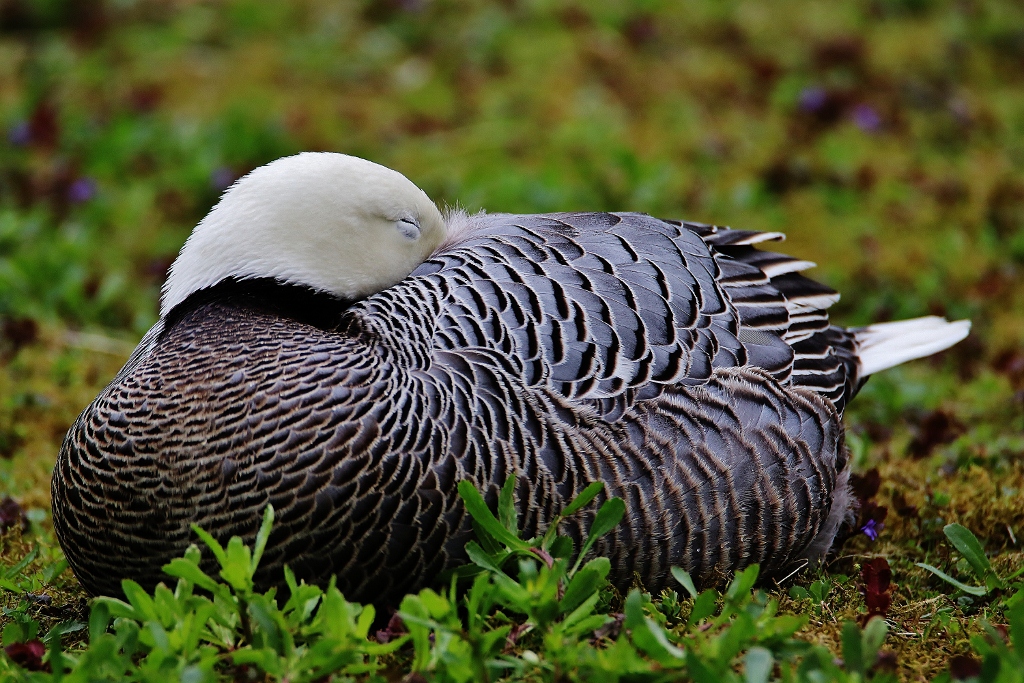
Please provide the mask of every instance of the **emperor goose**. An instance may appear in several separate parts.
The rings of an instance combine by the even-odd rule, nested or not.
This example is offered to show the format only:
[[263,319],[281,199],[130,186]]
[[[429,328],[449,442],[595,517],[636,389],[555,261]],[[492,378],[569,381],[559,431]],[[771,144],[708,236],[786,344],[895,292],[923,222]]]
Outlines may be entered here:
[[[869,374],[947,348],[968,335],[969,324],[932,317],[851,329],[829,325],[827,310],[839,294],[799,274],[814,264],[755,247],[784,237],[627,213],[442,214],[421,190],[399,173],[361,159],[334,153],[304,153],[258,168],[233,185],[193,232],[168,272],[159,319],[115,378],[84,411],[66,436],[52,479],[53,524],[72,568],[90,594],[118,594],[124,577],[150,588],[164,578],[160,568],[197,540],[189,526],[195,522],[222,540],[236,534],[251,541],[268,502],[278,514],[256,581],[260,587],[280,584],[285,563],[303,580],[325,583],[333,574],[347,598],[385,604],[436,580],[441,572],[463,562],[472,524],[455,489],[464,478],[486,491],[490,505],[506,477],[519,476],[516,492],[525,538],[533,535],[591,481],[626,502],[625,518],[594,550],[611,558],[613,583],[627,588],[637,574],[649,591],[662,589],[676,564],[706,585],[754,562],[768,578],[824,557],[851,508],[841,414]],[[563,521],[563,531],[579,541],[593,513]]]

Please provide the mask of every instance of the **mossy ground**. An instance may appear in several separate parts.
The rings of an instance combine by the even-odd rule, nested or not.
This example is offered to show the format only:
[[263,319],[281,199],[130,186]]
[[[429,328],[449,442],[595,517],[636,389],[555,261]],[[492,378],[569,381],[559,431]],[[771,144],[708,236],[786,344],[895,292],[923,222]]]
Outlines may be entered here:
[[[12,0],[0,4],[0,124],[8,135],[0,156],[0,488],[30,512],[30,531],[9,530],[0,541],[0,561],[10,567],[35,544],[43,546],[39,568],[60,557],[48,521],[49,474],[66,427],[118,368],[155,316],[163,273],[190,229],[233,178],[279,155],[320,148],[365,156],[402,171],[438,201],[494,211],[632,210],[789,234],[786,251],[822,264],[812,274],[843,292],[833,320],[848,325],[934,313],[973,319],[973,335],[953,351],[873,377],[846,415],[857,471],[879,468],[881,486],[875,501],[889,510],[878,541],[857,533],[822,575],[833,588],[820,606],[783,597],[783,609],[814,614],[802,636],[837,648],[842,620],[864,612],[859,567],[866,558],[885,556],[894,571],[888,646],[906,680],[928,680],[962,652],[983,618],[1000,623],[989,599],[966,600],[913,563],[927,562],[966,580],[965,568],[942,536],[942,525],[956,521],[973,530],[1004,575],[1024,563],[1024,10],[1013,0],[866,0],[843,2],[618,2],[429,0],[327,3],[201,2],[145,0],[75,2]],[[37,608],[41,617],[57,619],[84,597],[69,571],[42,590],[52,601]],[[819,577],[808,572],[793,579],[804,587]]]

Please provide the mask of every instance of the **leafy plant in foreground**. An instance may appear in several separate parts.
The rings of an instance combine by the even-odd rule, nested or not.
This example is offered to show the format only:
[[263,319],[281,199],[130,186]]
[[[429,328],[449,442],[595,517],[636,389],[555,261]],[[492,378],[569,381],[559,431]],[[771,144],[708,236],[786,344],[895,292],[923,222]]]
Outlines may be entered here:
[[[640,589],[629,590],[621,614],[603,614],[599,607],[608,589],[609,560],[598,557],[583,563],[595,540],[618,522],[624,509],[616,498],[606,501],[596,515],[580,552],[573,562],[571,540],[557,535],[557,522],[588,504],[601,491],[601,484],[592,485],[571,503],[540,538],[525,540],[519,536],[513,499],[514,481],[502,487],[495,518],[477,491],[464,481],[459,490],[475,523],[480,541],[466,548],[474,566],[458,571],[448,592],[424,591],[403,601],[400,614],[412,634],[415,651],[413,670],[441,681],[491,680],[503,676],[516,680],[620,680],[725,682],[769,680],[777,667],[783,681],[889,681],[895,678],[876,669],[877,655],[887,630],[884,620],[872,620],[864,631],[851,622],[844,633],[845,667],[827,650],[794,637],[807,622],[806,616],[777,615],[778,602],[753,589],[759,570],[755,564],[738,573],[723,595],[712,588],[699,593],[688,572],[676,567],[671,572],[690,597],[681,601],[672,590],[665,593],[657,605]],[[457,576],[474,577],[465,599],[467,619],[459,618],[455,597]],[[504,568],[514,559],[516,572],[507,573]]]
[[[89,621],[89,646],[84,652],[62,652],[59,636],[74,624],[57,625],[43,640],[47,645],[46,666],[52,673],[26,671],[8,659],[0,661],[0,672],[24,681],[62,680],[67,681],[211,681],[252,672],[278,680],[311,681],[332,673],[371,676],[380,666],[378,656],[397,650],[408,638],[399,638],[383,646],[366,639],[375,614],[372,607],[347,602],[333,584],[326,589],[297,583],[289,569],[285,573],[291,597],[279,608],[273,591],[254,593],[252,580],[273,524],[273,510],[268,506],[252,551],[234,536],[225,548],[199,527],[193,528],[215,555],[221,567],[218,580],[200,570],[200,550],[194,545],[163,569],[178,581],[173,591],[161,582],[150,595],[131,579],[121,582],[127,601],[105,597],[94,600]],[[11,646],[9,639],[32,642],[33,632],[24,628],[19,633],[4,631],[4,646]],[[196,587],[208,592],[210,597],[195,593]]]
[[[725,591],[698,590],[688,573],[678,567],[671,570],[684,595],[665,590],[657,601],[636,587],[622,600],[608,583],[609,559],[587,556],[596,539],[619,522],[625,509],[617,498],[603,502],[577,554],[570,539],[559,534],[557,522],[589,505],[601,491],[601,484],[588,487],[538,538],[522,539],[510,481],[502,488],[494,515],[476,489],[464,482],[459,488],[479,535],[467,549],[472,565],[455,570],[447,587],[406,596],[385,638],[370,639],[374,608],[347,602],[332,582],[326,589],[301,584],[286,570],[289,599],[280,607],[275,591],[255,592],[253,580],[274,520],[269,506],[252,549],[234,537],[224,547],[202,529],[194,528],[221,568],[215,577],[201,570],[199,547],[193,546],[164,568],[177,581],[173,590],[160,583],[151,594],[132,581],[122,582],[126,600],[94,599],[88,624],[64,621],[39,638],[39,625],[25,613],[4,628],[0,680],[40,681],[381,681],[408,672],[431,681],[603,681],[792,682],[885,683],[895,680],[894,659],[881,650],[888,628],[884,619],[872,618],[863,629],[851,621],[842,626],[841,661],[829,650],[797,637],[809,618],[804,615],[778,614],[778,602],[756,588],[757,565],[738,572]],[[1008,636],[990,626],[987,637],[973,638],[981,680],[997,683],[1022,680],[1021,640],[1024,635],[1024,597],[1019,593],[1007,600]],[[60,640],[64,635],[87,627],[90,641],[85,649],[65,651]],[[827,596],[824,583],[810,595]]]

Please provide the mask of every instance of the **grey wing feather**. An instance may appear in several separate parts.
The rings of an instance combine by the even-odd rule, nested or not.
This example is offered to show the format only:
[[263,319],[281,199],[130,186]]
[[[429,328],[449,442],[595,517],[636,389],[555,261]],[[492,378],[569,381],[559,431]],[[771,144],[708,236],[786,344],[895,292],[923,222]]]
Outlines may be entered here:
[[470,219],[480,222],[414,272],[413,276],[441,277],[451,297],[435,330],[437,344],[448,349],[477,344],[501,349],[520,362],[528,385],[546,387],[574,400],[587,403],[608,419],[616,419],[635,399],[647,399],[676,384],[699,385],[707,382],[716,368],[750,366],[762,368],[783,385],[804,386],[829,398],[840,411],[858,387],[853,337],[830,325],[826,309],[839,298],[833,290],[798,273],[815,264],[751,246],[783,238],[782,234],[732,230],[711,225],[658,220],[643,214],[580,213],[536,215],[485,215]]
[[474,328],[499,327],[502,333],[486,342],[491,346],[510,344],[512,357],[521,359],[527,385],[544,386],[610,415],[620,414],[639,388],[652,383],[663,386],[707,381],[715,364],[735,365],[746,361],[737,333],[736,310],[716,279],[718,268],[707,244],[690,230],[640,214],[557,214],[529,216],[487,216],[488,227],[438,253],[412,274],[443,278],[450,284],[450,300],[435,331],[437,345],[447,348],[461,348],[467,339],[484,339]]

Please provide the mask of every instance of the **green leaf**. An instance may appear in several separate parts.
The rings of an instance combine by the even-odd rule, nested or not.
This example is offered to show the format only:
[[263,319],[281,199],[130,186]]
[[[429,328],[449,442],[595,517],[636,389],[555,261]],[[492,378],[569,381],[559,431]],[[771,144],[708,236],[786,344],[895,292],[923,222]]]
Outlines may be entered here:
[[156,615],[154,601],[138,583],[129,579],[123,579],[121,583],[123,592],[131,605],[141,617],[141,620],[156,620]]
[[595,539],[605,534],[610,531],[620,523],[625,511],[625,504],[621,498],[611,498],[604,503],[599,510],[589,531],[589,535],[590,539]]
[[591,502],[604,488],[604,482],[595,482],[588,485],[580,494],[576,496],[564,510],[560,513],[562,517],[567,517],[573,514]]
[[411,637],[414,647],[414,658],[412,664],[413,671],[420,671],[425,670],[430,659],[431,644],[430,639],[430,624],[426,609],[418,595],[408,595],[402,600],[398,613]]
[[499,650],[504,643],[512,627],[511,625],[507,625],[483,634],[480,641],[480,649],[486,655],[491,655],[494,651]]
[[369,631],[372,626],[376,613],[375,608],[371,605],[365,605],[359,615],[356,625],[355,632],[358,637],[363,639],[367,638]]
[[621,520],[625,511],[624,502],[619,498],[611,498],[604,503],[598,511],[591,526],[587,538],[575,563],[569,574],[570,576],[574,574],[596,540],[616,526]]
[[97,601],[93,603],[90,611],[89,626],[89,637],[91,641],[95,641],[106,632],[111,620],[110,611],[106,603]]
[[842,643],[842,651],[843,657],[848,669],[862,675],[865,673],[866,666],[864,661],[863,642],[860,629],[854,621],[846,621],[843,627],[841,639]]
[[864,629],[862,641],[862,654],[866,667],[872,666],[876,660],[877,654],[883,643],[887,634],[888,626],[883,618],[876,616],[869,620]]
[[265,508],[263,519],[255,540],[251,562],[250,574],[255,574],[258,565],[261,560],[263,554],[271,532],[275,516],[273,506],[269,504]]
[[680,567],[674,567],[671,568],[671,572],[673,576],[684,588],[692,598],[697,598],[698,593],[689,573]]
[[268,646],[280,656],[285,656],[289,655],[288,639],[280,627],[279,620],[279,614],[269,600],[265,599],[265,596],[254,596],[252,601],[247,605],[254,621],[259,627],[259,633],[262,639],[263,645]]
[[518,518],[515,506],[514,494],[517,478],[516,476],[509,476],[500,490],[498,504],[499,521],[509,532],[518,537]]
[[968,529],[962,525],[953,523],[945,526],[943,530],[945,535],[958,551],[965,557],[979,579],[984,582],[993,574],[990,562],[976,536]]
[[464,480],[458,483],[458,493],[463,500],[467,510],[477,524],[485,531],[497,540],[509,547],[518,550],[527,550],[530,546],[513,534],[494,517],[480,493],[471,482]]
[[1011,642],[1017,653],[1024,654],[1024,600],[1017,600],[1006,612],[1006,617],[1009,624],[1009,629]]
[[721,683],[722,677],[713,670],[695,654],[691,654],[688,658],[687,665],[688,672],[693,679],[695,683]]
[[[596,592],[591,594],[569,614],[565,618],[562,623],[564,628],[571,629],[589,618],[590,617],[601,595]],[[593,615],[597,616],[602,624],[611,619],[605,615]]]
[[437,620],[442,618],[449,614],[452,610],[452,605],[447,598],[428,588],[421,591],[419,595],[420,599],[430,618]]
[[493,582],[498,587],[508,606],[520,611],[527,609],[531,601],[531,594],[517,582],[503,573],[492,574]]
[[23,642],[27,639],[22,626],[20,623],[12,621],[5,625],[2,632],[2,645],[5,647],[15,643]]
[[197,566],[193,563],[183,558],[175,558],[170,562],[163,566],[162,570],[167,574],[173,577],[186,580],[199,587],[212,592],[216,591],[218,583],[206,574]]
[[471,518],[471,524],[475,535],[479,543],[485,552],[493,555],[505,550],[505,546],[500,543],[489,533],[476,520]]
[[691,626],[695,625],[700,621],[710,616],[714,613],[718,597],[718,593],[715,590],[709,589],[703,592],[695,599],[688,622]]
[[642,604],[642,596],[638,590],[632,589],[626,599],[624,627],[632,631],[632,638],[636,646],[664,666],[679,666],[685,662],[686,652],[671,643],[663,629],[655,622],[644,614]]
[[747,597],[756,582],[759,572],[759,567],[756,563],[749,566],[737,574],[729,585],[725,596],[727,601],[734,601]]
[[44,568],[41,573],[42,575],[43,582],[48,585],[65,570],[70,566],[67,560],[62,560]]
[[60,681],[65,670],[66,660],[63,654],[60,636],[58,635],[51,636],[53,631],[47,634],[47,638],[45,641],[47,645],[48,657],[48,661],[53,671],[54,675],[53,680]]
[[129,604],[118,599],[105,596],[101,596],[94,599],[93,604],[94,608],[99,604],[104,604],[108,610],[111,618],[124,618],[142,621],[145,617]]
[[971,595],[979,596],[983,596],[988,593],[988,589],[984,587],[972,586],[965,584],[957,580],[933,566],[923,563],[916,563],[916,565],[934,574],[943,580],[960,590]]
[[156,620],[147,621],[145,628],[149,631],[153,638],[155,648],[166,652],[171,649],[169,635],[162,625]]
[[239,536],[233,536],[229,541],[220,573],[221,577],[237,591],[244,592],[252,590],[251,552]]
[[603,557],[599,557],[590,561],[571,579],[559,604],[559,611],[563,614],[574,610],[592,595],[596,594],[604,586],[606,578],[610,570],[610,559]]
[[549,553],[556,559],[567,559],[571,557],[573,553],[574,547],[572,539],[566,536],[557,536],[553,541],[549,549]]
[[218,562],[222,567],[226,562],[226,555],[222,547],[213,536],[201,528],[196,524],[192,524],[191,527],[194,533],[196,533],[206,546],[210,548]]
[[766,683],[769,679],[774,663],[773,655],[770,651],[762,647],[752,647],[746,654],[744,658],[745,670],[744,678],[746,683]]
[[470,541],[465,548],[468,557],[472,563],[494,573],[500,573],[502,571],[491,555],[487,553],[474,541]]

